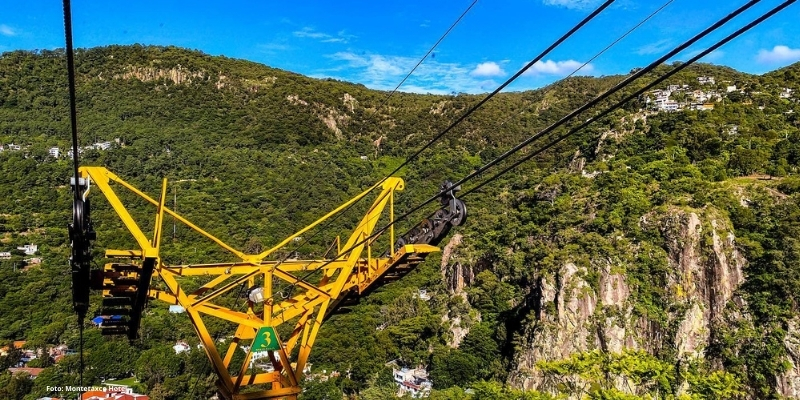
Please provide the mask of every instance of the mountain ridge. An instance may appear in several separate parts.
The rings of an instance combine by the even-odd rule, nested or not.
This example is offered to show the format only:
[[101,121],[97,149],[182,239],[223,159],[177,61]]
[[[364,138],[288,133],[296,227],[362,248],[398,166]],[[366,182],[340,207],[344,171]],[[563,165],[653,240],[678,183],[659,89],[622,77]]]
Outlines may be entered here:
[[[394,388],[384,364],[393,359],[406,366],[427,365],[433,382],[432,398],[466,398],[463,387],[472,387],[476,398],[523,398],[522,388],[541,398],[595,396],[698,396],[702,398],[758,398],[800,395],[800,353],[789,340],[797,335],[797,245],[800,156],[796,92],[784,98],[785,89],[799,89],[794,65],[759,77],[709,65],[692,66],[664,84],[721,92],[713,110],[658,111],[646,98],[636,100],[467,198],[471,222],[458,230],[460,244],[451,241],[446,259],[427,262],[417,271],[367,297],[352,312],[328,320],[312,354],[315,368],[351,372],[330,381],[308,380],[308,390],[369,398],[376,390]],[[79,124],[83,165],[102,165],[148,193],[157,193],[166,175],[179,211],[224,240],[250,252],[274,244],[376,182],[482,96],[397,94],[380,109],[387,93],[340,81],[315,79],[245,61],[210,56],[173,47],[111,46],[77,51]],[[26,262],[19,253],[0,263],[0,340],[28,340],[32,348],[77,343],[77,328],[70,310],[64,261],[70,251],[65,227],[70,218],[70,194],[65,184],[70,173],[66,83],[60,51],[4,53],[0,58],[0,144],[0,220],[5,248],[38,243],[42,262],[17,271]],[[398,210],[410,208],[436,191],[443,180],[462,177],[621,80],[622,76],[570,78],[533,91],[502,93],[399,173],[408,184],[395,203]],[[87,353],[94,370],[86,380],[137,375],[140,389],[167,398],[185,398],[199,377],[210,374],[201,353],[180,356],[169,353],[175,340],[195,340],[188,321],[153,302],[142,324],[148,342],[103,341],[94,329],[87,329]],[[201,263],[226,257],[178,227],[164,245],[163,255],[169,263]],[[75,380],[74,358],[51,365],[42,361],[47,373],[27,386],[0,373],[0,387],[26,387],[21,395],[0,392],[11,398],[37,398],[48,394],[46,386]],[[106,202],[98,195],[93,213],[98,232],[97,249],[135,246]],[[320,257],[337,234],[345,234],[360,218],[358,206],[329,229],[293,251],[307,257]],[[143,205],[131,204],[134,216],[148,216]],[[712,87],[697,80],[711,74],[717,80]],[[63,150],[58,158],[47,153],[53,146]],[[428,288],[430,300],[419,299],[422,288]],[[212,393],[213,385],[204,382],[202,393]],[[108,149],[89,145],[108,142]],[[673,68],[664,64],[654,74]]]

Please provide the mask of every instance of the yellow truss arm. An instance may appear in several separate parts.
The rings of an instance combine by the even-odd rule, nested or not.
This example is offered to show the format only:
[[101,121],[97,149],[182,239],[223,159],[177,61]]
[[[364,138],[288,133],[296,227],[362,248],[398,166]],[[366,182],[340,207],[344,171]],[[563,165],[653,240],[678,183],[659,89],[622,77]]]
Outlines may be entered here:
[[[408,260],[410,253],[426,254],[439,249],[425,245],[407,245],[389,257],[372,258],[372,246],[375,240],[364,242],[374,231],[384,210],[389,206],[388,220],[393,221],[394,192],[404,190],[403,179],[392,177],[364,191],[334,210],[260,254],[248,254],[233,247],[166,207],[167,180],[163,181],[159,200],[151,198],[103,167],[81,167],[81,176],[92,180],[108,201],[136,242],[138,249],[105,251],[107,257],[124,258],[141,263],[150,260],[156,262],[153,275],[163,281],[163,289],[149,288],[149,297],[184,307],[219,378],[218,389],[226,399],[261,399],[294,398],[300,391],[298,385],[320,326],[331,308],[348,293],[361,293],[393,266]],[[298,237],[379,188],[380,192],[343,247],[351,250],[333,260],[264,260]],[[169,215],[238,258],[241,262],[164,266],[160,257],[163,215]],[[155,207],[155,225],[152,238],[148,238],[115,193],[112,184],[125,188]],[[238,346],[249,343],[255,344],[256,333],[265,328],[271,329],[279,345],[266,353],[250,350],[241,366],[232,366],[233,354]],[[234,323],[237,327],[230,344],[224,354],[218,348],[214,338],[208,332],[203,318],[213,317]],[[218,301],[243,286],[262,289],[264,303],[248,299],[246,310],[226,308]],[[249,362],[266,359],[255,373],[248,374]],[[210,280],[193,289],[191,277],[205,277]],[[390,231],[389,244],[394,243],[394,230]],[[234,375],[228,372],[232,368],[239,373]],[[287,335],[282,341],[279,333]],[[246,394],[241,390],[250,386]]]

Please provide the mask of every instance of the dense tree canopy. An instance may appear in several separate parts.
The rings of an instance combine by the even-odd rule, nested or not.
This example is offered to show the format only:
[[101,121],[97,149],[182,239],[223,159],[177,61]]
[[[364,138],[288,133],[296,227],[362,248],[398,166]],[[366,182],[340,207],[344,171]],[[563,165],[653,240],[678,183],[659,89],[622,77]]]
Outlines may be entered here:
[[[662,234],[641,222],[644,215],[667,214],[674,208],[717,212],[732,222],[738,245],[749,262],[742,293],[750,325],[715,331],[706,356],[725,368],[714,370],[707,364],[675,369],[675,353],[583,353],[567,360],[539,364],[539,369],[564,382],[583,375],[588,398],[628,398],[608,384],[606,374],[622,374],[639,381],[655,397],[687,383],[691,398],[732,398],[747,393],[763,399],[775,395],[774,380],[786,367],[785,326],[798,312],[800,233],[799,187],[800,150],[796,99],[777,96],[785,87],[800,92],[800,64],[758,77],[711,65],[697,65],[678,73],[669,83],[697,85],[697,76],[715,75],[720,92],[730,83],[744,90],[731,93],[711,111],[651,112],[643,98],[626,106],[469,197],[470,222],[458,231],[466,238],[452,261],[474,267],[475,275],[461,294],[454,294],[438,261],[431,259],[404,279],[376,291],[350,310],[325,322],[312,354],[313,373],[338,371],[330,380],[309,380],[302,398],[387,398],[394,389],[385,363],[427,367],[434,386],[431,399],[550,399],[552,394],[516,390],[506,385],[525,326],[534,323],[537,305],[529,302],[536,280],[568,262],[587,267],[586,282],[598,286],[595,258],[613,258],[625,265],[637,312],[667,330],[673,309],[665,302],[668,249]],[[109,141],[111,149],[86,149],[80,156],[82,165],[103,165],[149,194],[158,193],[162,177],[169,177],[169,205],[222,239],[251,252],[271,246],[379,180],[481,97],[395,94],[387,107],[376,109],[386,94],[336,80],[316,80],[257,64],[175,48],[133,45],[78,50],[77,55],[80,146]],[[69,141],[64,50],[13,51],[0,56],[0,229],[0,251],[12,251],[10,259],[0,261],[0,341],[27,340],[30,348],[61,344],[77,349],[78,331],[69,300],[67,224],[71,217]],[[574,77],[535,91],[499,95],[400,173],[407,185],[395,200],[399,212],[429,197],[443,180],[462,177],[620,80],[614,77]],[[165,305],[153,302],[146,312],[139,341],[108,340],[86,327],[87,382],[134,377],[154,398],[185,399],[214,392],[211,373],[186,315],[168,313]],[[46,370],[35,380],[0,373],[0,397],[17,399],[48,396],[47,385],[77,383],[77,357],[69,355],[59,362],[38,361]],[[221,251],[178,224],[166,228],[162,257],[168,263],[195,263],[227,260]],[[128,248],[134,244],[103,197],[93,196],[97,262],[105,248]],[[303,257],[321,257],[337,235],[346,235],[367,208],[361,203],[298,248],[287,248]],[[16,247],[36,242],[43,263],[34,265]],[[143,204],[130,203],[134,216],[150,222],[152,211]],[[188,340],[193,350],[177,355],[170,347],[178,340]],[[455,317],[468,332],[454,347]],[[0,357],[1,369],[18,363],[18,353]],[[424,217],[421,212],[398,226],[404,230]],[[58,146],[63,156],[54,159],[47,151]],[[421,287],[432,295],[428,301],[419,297]],[[788,178],[761,181],[756,175]],[[224,327],[210,325],[213,335]]]

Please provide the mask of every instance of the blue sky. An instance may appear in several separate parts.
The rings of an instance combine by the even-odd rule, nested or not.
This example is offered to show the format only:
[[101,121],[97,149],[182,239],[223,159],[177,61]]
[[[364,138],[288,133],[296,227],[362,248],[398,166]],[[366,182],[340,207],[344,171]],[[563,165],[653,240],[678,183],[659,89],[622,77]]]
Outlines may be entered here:
[[[314,77],[329,77],[363,84],[374,89],[393,89],[473,0],[337,1],[251,2],[243,1],[167,1],[108,2],[72,0],[75,47],[133,43],[180,46],[219,55],[249,60]],[[437,93],[465,92],[476,93],[491,91],[591,11],[601,0],[480,0],[400,90]],[[595,76],[627,73],[631,68],[643,66],[747,1],[743,0],[674,0],[667,8],[610,51],[591,63],[580,73]],[[563,77],[660,6],[667,0],[619,0],[507,90],[521,90],[539,87]],[[729,66],[749,73],[764,73],[800,60],[800,5],[795,5],[711,55],[704,61]],[[61,1],[31,0],[24,2],[2,0],[0,18],[0,52],[18,49],[52,49],[64,46]],[[781,2],[777,0],[766,0],[701,43],[707,45]],[[702,48],[696,46],[675,59],[685,59]]]

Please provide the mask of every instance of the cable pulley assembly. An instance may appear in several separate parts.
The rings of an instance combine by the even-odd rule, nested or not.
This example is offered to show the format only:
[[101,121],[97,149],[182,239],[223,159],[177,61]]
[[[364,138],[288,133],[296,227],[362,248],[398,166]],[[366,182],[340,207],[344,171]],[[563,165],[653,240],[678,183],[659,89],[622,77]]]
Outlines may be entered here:
[[89,306],[91,251],[91,242],[96,239],[96,234],[93,228],[90,216],[90,200],[85,197],[89,187],[89,180],[81,178],[76,184],[74,177],[71,182],[76,195],[73,201],[73,221],[68,227],[69,235],[71,242],[71,255],[70,260],[72,283],[73,309],[77,313],[80,323],[84,320]]
[[440,195],[439,197],[442,208],[434,212],[432,216],[423,220],[404,235],[396,240],[394,248],[396,251],[408,244],[420,244],[437,245],[447,234],[452,227],[462,225],[466,220],[467,212],[465,203],[454,195],[461,190],[461,186],[455,186],[448,180],[443,183],[440,187]]

